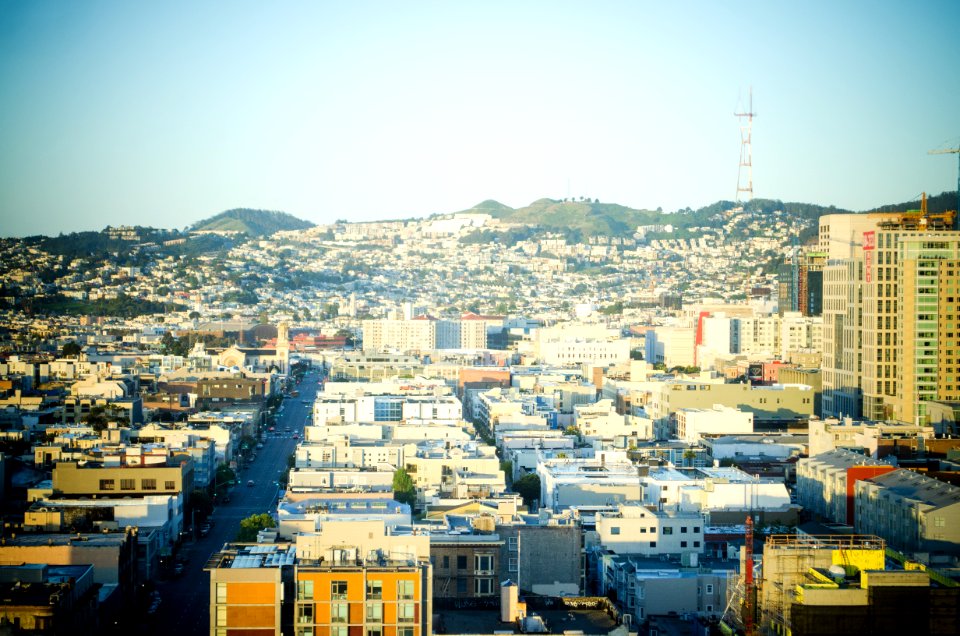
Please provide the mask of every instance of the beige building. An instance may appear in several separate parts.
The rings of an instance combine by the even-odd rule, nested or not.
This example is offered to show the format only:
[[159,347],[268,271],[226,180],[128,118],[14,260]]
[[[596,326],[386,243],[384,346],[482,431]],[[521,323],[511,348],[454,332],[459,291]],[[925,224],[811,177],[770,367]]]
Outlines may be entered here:
[[140,497],[148,495],[171,495],[177,500],[173,515],[180,516],[193,488],[193,461],[183,456],[169,459],[165,465],[124,465],[108,466],[92,462],[81,465],[75,462],[62,462],[55,465],[53,471],[53,491],[55,495],[70,497]]
[[[814,390],[808,385],[788,385],[754,386],[746,384],[730,384],[714,382],[704,383],[692,381],[674,381],[653,384],[645,408],[646,413],[654,422],[657,439],[668,439],[676,436],[676,426],[674,414],[681,409],[708,409],[721,405],[752,413],[755,422],[777,423],[782,425],[808,419],[814,412]],[[637,397],[632,403],[643,404],[643,397]]]
[[[928,215],[924,212],[859,215],[828,215],[820,219],[820,243],[831,257],[824,272],[823,411],[825,415],[849,415],[875,420],[895,419],[912,423],[925,418],[925,400],[960,400],[960,361],[950,353],[960,342],[956,305],[960,256],[960,234],[947,228],[946,215]],[[862,396],[860,410],[855,405],[858,396]]]
[[881,536],[894,548],[908,553],[944,553],[956,556],[960,555],[960,488],[909,470],[901,469],[855,483],[856,531]]

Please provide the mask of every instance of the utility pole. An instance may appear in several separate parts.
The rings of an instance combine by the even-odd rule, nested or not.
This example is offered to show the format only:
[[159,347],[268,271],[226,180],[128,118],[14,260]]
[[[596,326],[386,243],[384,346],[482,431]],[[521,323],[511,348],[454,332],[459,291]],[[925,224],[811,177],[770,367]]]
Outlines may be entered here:
[[[752,166],[752,121],[755,114],[752,107],[752,87],[750,88],[749,105],[746,112],[735,112],[734,116],[740,119],[741,144],[736,197],[736,202],[740,202],[742,192],[745,196],[745,200],[750,201],[753,197]],[[742,181],[746,178],[746,184]]]
[[960,230],[960,147],[955,148],[951,148],[940,150],[932,150],[927,153],[930,154],[958,154],[958,164],[957,197],[958,197],[957,208],[954,215],[953,230]]

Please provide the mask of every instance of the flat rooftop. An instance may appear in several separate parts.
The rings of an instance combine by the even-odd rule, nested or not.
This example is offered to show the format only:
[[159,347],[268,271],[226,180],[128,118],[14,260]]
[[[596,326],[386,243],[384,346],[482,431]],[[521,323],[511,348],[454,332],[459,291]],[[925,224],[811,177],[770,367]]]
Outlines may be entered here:
[[[442,609],[434,618],[434,634],[467,634],[522,633],[515,623],[501,623],[499,609]],[[596,609],[546,609],[530,611],[531,615],[536,613],[544,620],[550,632],[555,634],[572,631],[579,631],[586,635],[595,634],[607,634],[618,626],[616,622],[604,611]]]

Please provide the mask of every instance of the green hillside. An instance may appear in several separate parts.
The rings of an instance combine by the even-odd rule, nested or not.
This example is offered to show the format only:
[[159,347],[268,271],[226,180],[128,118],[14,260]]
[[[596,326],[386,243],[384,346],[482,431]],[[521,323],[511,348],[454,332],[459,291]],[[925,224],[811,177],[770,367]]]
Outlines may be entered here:
[[659,212],[639,210],[616,204],[595,202],[590,200],[568,201],[545,198],[536,201],[527,206],[515,209],[493,200],[484,201],[466,212],[486,213],[506,223],[533,225],[543,230],[562,233],[574,240],[598,235],[613,236],[633,233],[638,225],[657,223],[661,217]]
[[259,236],[269,236],[279,231],[302,230],[314,227],[314,224],[300,219],[284,212],[239,208],[225,211],[195,224],[189,230],[195,231],[242,232],[252,237]]

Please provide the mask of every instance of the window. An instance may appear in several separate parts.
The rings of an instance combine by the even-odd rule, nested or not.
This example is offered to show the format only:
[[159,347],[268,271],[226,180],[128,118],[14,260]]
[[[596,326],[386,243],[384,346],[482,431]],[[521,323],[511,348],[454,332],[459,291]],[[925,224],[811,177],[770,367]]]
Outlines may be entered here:
[[705,607],[705,611],[708,612],[713,612],[713,605],[711,604],[707,604]]
[[661,532],[665,535],[672,535],[673,533],[673,528],[671,527],[663,527]]
[[[348,603],[332,603],[330,607],[330,619],[331,623],[348,623]],[[313,606],[306,606],[309,607]]]
[[445,569],[449,569],[450,565],[450,559],[448,555],[444,555],[442,559],[442,567]]
[[313,586],[314,582],[311,580],[298,580],[297,600],[313,600]]
[[398,627],[396,631],[397,636],[414,636],[414,627]]
[[345,626],[337,625],[333,625],[329,627],[331,636],[348,636],[348,628]]
[[136,479],[120,479],[120,490],[136,490]]
[[156,490],[157,486],[156,479],[141,479],[141,490]]
[[398,599],[405,600],[414,599],[414,581],[410,580],[400,580],[397,585],[397,595]]
[[508,540],[508,549],[511,551],[518,551],[518,537],[509,537]]
[[694,541],[693,543],[693,547],[698,548],[701,546],[701,542],[699,541]]
[[106,490],[115,490],[115,480],[111,479],[100,479],[99,482],[99,487],[101,491]]
[[480,572],[488,572],[493,570],[493,555],[475,555],[475,571]]
[[685,526],[681,526],[680,531],[682,533],[687,533],[687,527]]
[[379,602],[368,602],[366,606],[366,618],[367,622],[380,623],[383,621],[383,604]]
[[415,603],[399,603],[397,607],[397,619],[398,623],[411,623],[415,621]]
[[382,599],[382,580],[367,580],[366,597],[369,599]]
[[695,533],[699,533],[701,530],[699,526],[694,526],[693,528],[693,532]]
[[657,542],[655,541],[651,541],[649,545],[650,545],[651,548],[656,548],[657,546]]
[[457,570],[465,570],[467,567],[467,557],[464,555],[457,555]]
[[620,533],[620,527],[614,526],[610,528],[611,535],[619,535]]
[[366,636],[382,636],[382,627],[378,626],[372,627],[367,627],[365,631],[366,631]]
[[479,578],[475,580],[475,593],[478,595],[489,595],[493,593],[493,584],[492,579],[486,578]]
[[218,605],[216,609],[216,624],[219,626],[227,626],[227,605]]
[[457,595],[462,596],[466,595],[467,591],[467,580],[462,578],[456,579],[457,585]]
[[311,604],[297,605],[297,623],[314,623],[313,616],[314,605]]
[[681,541],[680,543],[680,547],[682,548],[686,548],[687,546],[687,541]]
[[298,627],[296,633],[297,636],[314,636],[314,631],[312,627]]
[[165,482],[165,490],[175,490],[176,488],[175,481],[169,480]]
[[508,563],[508,570],[514,572],[518,572],[518,559],[514,557],[510,557]]
[[331,600],[347,600],[347,581],[331,581]]
[[705,590],[706,594],[713,594],[714,588],[713,584],[708,584],[705,586]]
[[217,583],[216,588],[216,603],[221,604],[227,603],[227,585],[224,583]]

